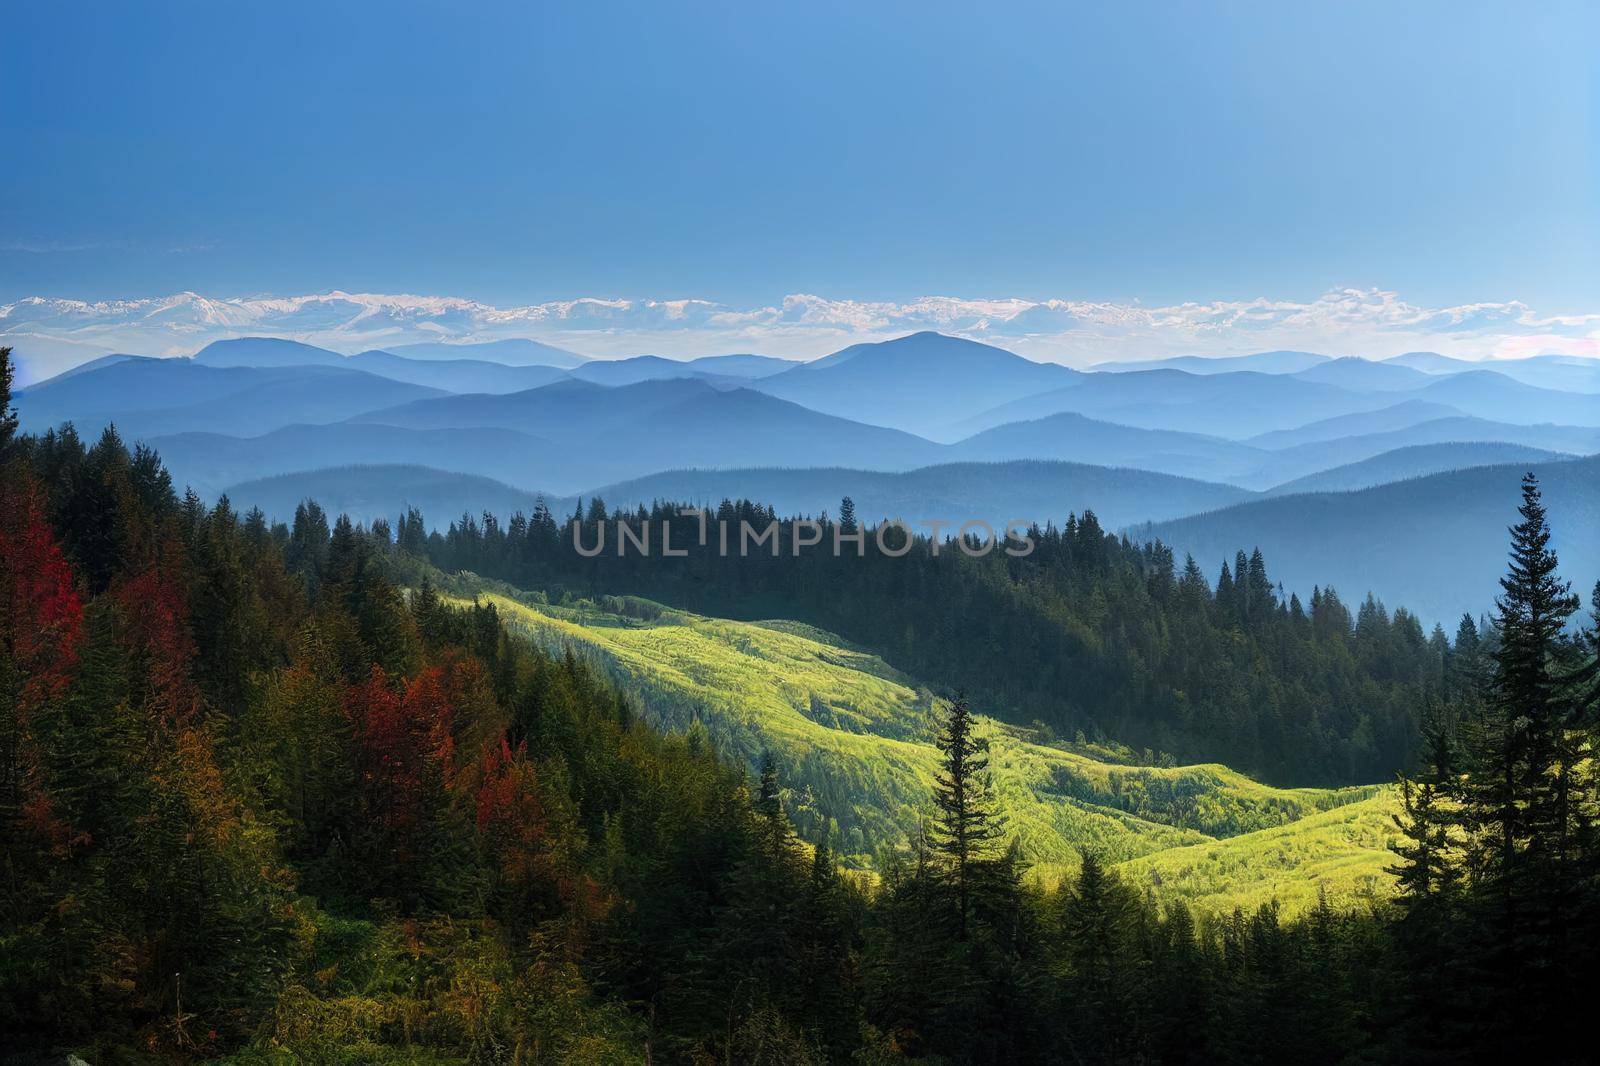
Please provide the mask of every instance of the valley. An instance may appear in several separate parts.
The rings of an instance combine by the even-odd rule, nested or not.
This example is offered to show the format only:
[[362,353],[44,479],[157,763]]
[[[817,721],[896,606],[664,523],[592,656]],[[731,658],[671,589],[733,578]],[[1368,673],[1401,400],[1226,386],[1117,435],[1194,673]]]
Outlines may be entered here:
[[[716,620],[630,597],[557,606],[478,579],[435,575],[450,604],[492,603],[507,626],[559,656],[570,650],[595,662],[634,699],[652,726],[681,735],[699,729],[718,750],[756,769],[764,752],[775,755],[783,773],[785,808],[804,838],[827,845],[850,866],[872,870],[878,851],[903,847],[928,815],[940,754],[935,744],[944,702],[925,687],[828,633],[795,623]],[[1155,766],[1133,762],[1135,753],[1061,742],[1043,733],[980,717],[980,735],[988,746],[994,792],[1024,861],[1043,880],[1075,876],[1078,854],[1090,851],[1164,902],[1183,900],[1203,913],[1277,898],[1291,915],[1315,905],[1320,891],[1338,906],[1391,894],[1393,786],[1283,789],[1262,785],[1221,765]]]

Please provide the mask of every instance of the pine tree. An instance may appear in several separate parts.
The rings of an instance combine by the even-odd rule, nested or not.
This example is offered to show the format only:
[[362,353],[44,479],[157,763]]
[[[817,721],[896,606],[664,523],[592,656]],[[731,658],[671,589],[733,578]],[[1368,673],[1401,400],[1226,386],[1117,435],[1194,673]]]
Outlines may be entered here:
[[11,357],[12,348],[8,347],[0,347],[0,462],[5,459],[18,426],[18,418],[12,403],[12,391],[14,379],[14,367]]
[[776,759],[771,750],[762,753],[757,792],[754,798],[754,808],[760,823],[762,842],[769,856],[778,862],[786,859],[791,855],[792,832],[783,809]]
[[1454,757],[1448,736],[1442,727],[1434,727],[1429,734],[1429,759],[1427,768],[1416,780],[1401,774],[1399,782],[1403,812],[1391,816],[1403,839],[1389,845],[1400,861],[1386,871],[1395,876],[1400,904],[1413,914],[1452,895],[1462,876],[1454,850],[1457,844],[1450,831],[1455,817],[1447,807],[1455,779]]
[[1537,480],[1531,473],[1523,477],[1519,522],[1511,528],[1510,562],[1495,606],[1499,643],[1492,653],[1493,673],[1487,700],[1467,728],[1473,762],[1463,792],[1471,869],[1483,891],[1484,913],[1477,960],[1484,972],[1496,976],[1499,990],[1485,1023],[1507,1053],[1530,1030],[1549,1031],[1542,1020],[1559,1016],[1557,1004],[1572,988],[1564,973],[1571,964],[1567,929],[1576,893],[1577,851],[1582,840],[1576,774],[1581,752],[1557,667],[1564,623],[1579,603],[1557,574],[1558,559],[1549,546],[1550,531]]
[[841,499],[838,524],[841,534],[848,535],[856,533],[858,529],[855,504],[851,497],[846,496]]
[[974,720],[965,696],[959,693],[951,699],[947,721],[937,743],[943,755],[942,771],[936,775],[934,798],[937,809],[934,848],[945,856],[949,875],[955,889],[961,940],[968,939],[974,883],[978,878],[980,865],[992,857],[993,843],[1003,835],[1003,817],[994,809],[986,787],[987,743],[974,735]]

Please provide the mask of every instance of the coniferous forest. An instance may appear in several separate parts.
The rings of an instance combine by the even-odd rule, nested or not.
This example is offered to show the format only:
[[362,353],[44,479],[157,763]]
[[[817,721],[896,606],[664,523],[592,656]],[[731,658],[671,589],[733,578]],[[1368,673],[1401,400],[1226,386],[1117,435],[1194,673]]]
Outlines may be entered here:
[[[0,1036],[11,1061],[47,1061],[70,1050],[97,1062],[1247,1062],[1590,1061],[1585,1010],[1600,911],[1600,786],[1591,754],[1600,708],[1595,619],[1560,577],[1537,482],[1527,478],[1495,614],[1448,637],[1369,599],[1352,614],[1332,589],[1284,601],[1258,553],[1211,580],[1161,547],[1109,538],[1090,514],[1033,533],[1038,549],[1023,560],[915,544],[909,556],[578,557],[550,514],[463,520],[432,536],[415,513],[365,529],[306,504],[291,527],[177,492],[158,455],[108,430],[91,446],[69,429],[21,436],[8,416],[0,427]],[[514,638],[490,605],[448,606],[424,576],[466,567],[558,594],[635,591],[706,610],[774,611],[827,625],[950,688],[1025,720],[1055,707],[1055,725],[1187,757],[1215,757],[1288,782],[1368,780],[1401,766],[1395,899],[1321,906],[1290,920],[1274,905],[1202,917],[1127,885],[1092,852],[1057,886],[1032,881],[992,795],[968,697],[953,697],[938,742],[944,760],[922,828],[867,875],[842,872],[827,848],[797,838],[783,807],[783,765],[766,758],[755,775],[721,758],[702,731],[661,735],[594,665]],[[724,511],[774,518],[748,502]],[[597,501],[578,524],[607,518]]]

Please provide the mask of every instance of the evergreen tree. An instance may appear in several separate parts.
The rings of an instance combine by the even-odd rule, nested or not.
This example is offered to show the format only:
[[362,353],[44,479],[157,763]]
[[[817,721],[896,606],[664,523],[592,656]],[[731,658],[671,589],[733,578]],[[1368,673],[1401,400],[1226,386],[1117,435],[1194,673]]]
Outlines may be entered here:
[[856,510],[853,498],[846,496],[841,499],[838,524],[841,534],[849,535],[854,534],[858,531]]
[[14,367],[11,356],[12,348],[0,346],[0,461],[5,460],[18,425],[18,418],[12,403],[12,393],[14,378]]
[[1484,1021],[1498,1045],[1509,1049],[1531,1029],[1550,1031],[1541,1020],[1557,1016],[1571,989],[1569,930],[1578,889],[1578,850],[1584,839],[1576,776],[1582,748],[1557,674],[1563,627],[1579,601],[1557,575],[1558,559],[1549,546],[1550,532],[1536,477],[1524,476],[1518,523],[1511,528],[1510,562],[1495,606],[1499,643],[1493,652],[1489,699],[1468,725],[1472,762],[1463,790],[1470,868],[1484,893],[1478,965],[1503,983]]
[[942,771],[936,775],[934,797],[936,808],[934,847],[945,856],[955,893],[961,940],[969,936],[974,887],[983,864],[992,857],[994,842],[1003,835],[1003,817],[995,810],[987,788],[987,743],[974,734],[974,719],[965,696],[959,693],[950,700],[947,720],[937,742],[942,755]]

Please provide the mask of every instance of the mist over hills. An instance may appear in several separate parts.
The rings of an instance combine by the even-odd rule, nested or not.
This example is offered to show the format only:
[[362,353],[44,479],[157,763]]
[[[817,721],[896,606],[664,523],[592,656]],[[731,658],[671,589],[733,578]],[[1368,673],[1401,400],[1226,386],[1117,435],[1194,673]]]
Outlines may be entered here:
[[[888,341],[851,345],[809,364],[745,353],[676,360],[653,355],[594,361],[533,341],[407,344],[346,355],[288,339],[249,337],[213,342],[191,358],[156,359],[112,353],[17,393],[23,428],[39,430],[71,420],[87,435],[114,421],[125,438],[147,440],[161,451],[177,478],[210,495],[241,486],[278,506],[295,493],[331,495],[358,513],[398,513],[399,496],[464,505],[477,494],[490,506],[523,506],[539,491],[560,502],[597,491],[615,505],[673,498],[747,497],[814,514],[852,494],[862,512],[918,518],[1059,518],[1089,506],[1109,525],[1170,524],[1328,491],[1365,491],[1401,479],[1600,452],[1600,395],[1556,384],[1584,384],[1594,365],[1564,356],[1485,365],[1420,352],[1381,362],[1288,351],[1219,359],[1188,357],[1076,371],[961,338],[920,332]],[[1319,512],[1262,512],[1288,545]],[[1446,569],[1417,572],[1431,604],[1453,603]],[[1488,565],[1470,552],[1461,566]],[[1196,539],[1209,526],[1181,527]]]
[[1317,441],[1272,451],[1268,463],[1255,473],[1255,486],[1266,488],[1341,465],[1416,445],[1481,442],[1513,444],[1569,455],[1586,455],[1600,450],[1600,428],[1553,425],[1522,426],[1464,417],[1435,419],[1399,430]]
[[842,496],[851,496],[862,521],[900,519],[924,533],[923,520],[949,523],[948,535],[962,522],[980,518],[999,532],[1010,521],[1062,523],[1068,514],[1092,510],[1111,526],[1169,518],[1228,505],[1253,496],[1237,488],[1143,471],[1070,463],[1029,461],[947,464],[898,473],[831,467],[799,469],[765,468],[671,470],[570,494],[532,492],[490,479],[408,464],[376,464],[287,473],[226,486],[224,490],[236,507],[260,506],[269,518],[288,521],[301,500],[314,499],[331,512],[347,512],[357,521],[396,517],[406,506],[419,507],[431,528],[443,528],[462,514],[489,511],[503,520],[517,509],[529,514],[539,498],[561,519],[581,503],[600,497],[609,508],[629,510],[661,501],[714,508],[724,499],[766,502],[783,515],[837,515]]
[[489,427],[465,434],[456,429],[420,430],[381,425],[339,423],[317,426],[294,425],[253,437],[193,432],[148,438],[178,480],[209,496],[240,482],[288,473],[315,471],[334,466],[401,464],[429,466],[464,475],[476,474],[525,488],[538,486],[556,471],[556,445],[529,433]]
[[1160,538],[1180,552],[1192,553],[1213,585],[1224,560],[1231,566],[1235,551],[1259,547],[1270,564],[1272,577],[1305,600],[1314,585],[1333,585],[1347,601],[1373,594],[1390,606],[1406,606],[1429,624],[1449,624],[1467,612],[1475,617],[1491,608],[1505,564],[1507,528],[1515,523],[1519,480],[1530,469],[1540,477],[1562,575],[1586,593],[1600,576],[1600,455],[1581,459],[1497,465],[1440,473],[1351,492],[1304,493],[1242,503],[1208,513],[1130,529],[1135,538]]
[[701,377],[708,380],[730,382],[751,381],[772,376],[799,365],[798,361],[746,354],[719,355],[687,360],[675,360],[653,355],[645,355],[613,360],[593,360],[573,370],[572,377],[610,386],[633,384],[643,381],[679,377]]
[[1271,495],[1288,495],[1307,492],[1350,491],[1450,470],[1510,463],[1530,464],[1564,460],[1575,456],[1513,443],[1493,442],[1452,442],[1401,447],[1363,460],[1321,471],[1274,486],[1267,493]]
[[1247,439],[1246,443],[1261,449],[1273,450],[1301,444],[1335,440],[1346,437],[1397,430],[1438,419],[1460,416],[1464,413],[1445,404],[1414,399],[1406,400],[1374,410],[1320,419],[1292,429],[1268,432]]
[[95,433],[113,421],[130,439],[201,430],[249,434],[265,432],[293,422],[325,422],[341,420],[380,404],[391,404],[444,395],[439,389],[397,381],[344,366],[296,365],[277,367],[216,367],[184,359],[124,359],[88,372],[55,379],[19,392],[16,404],[23,427],[39,431],[70,420],[84,433]]
[[1600,360],[1566,355],[1542,355],[1523,358],[1476,361],[1458,359],[1431,352],[1410,352],[1384,360],[1383,364],[1409,367],[1433,375],[1444,375],[1489,370],[1533,386],[1566,391],[1600,393]]
[[961,459],[989,461],[1029,458],[1062,460],[1106,466],[1124,466],[1210,480],[1226,480],[1247,475],[1267,462],[1271,453],[1244,444],[1202,434],[1132,427],[1068,412],[1031,420],[1005,424],[980,432],[949,447],[952,455]]
[[[243,511],[258,506],[270,520],[291,523],[297,506],[307,499],[314,500],[330,514],[346,514],[354,521],[367,525],[381,518],[393,524],[408,508],[417,508],[432,526],[442,529],[465,513],[478,517],[485,512],[504,517],[518,511],[531,514],[540,496],[489,478],[409,464],[377,464],[283,474],[230,485],[224,491],[236,509]],[[549,507],[564,516],[570,511],[557,509],[565,501],[547,497]]]
[[513,365],[480,359],[427,359],[405,358],[383,350],[372,350],[347,357],[346,365],[395,380],[424,385],[449,392],[504,393],[526,390],[565,379],[568,372],[554,367],[539,365]]
[[1098,372],[1123,372],[1162,369],[1176,369],[1195,374],[1214,374],[1240,371],[1291,374],[1306,370],[1331,360],[1330,356],[1308,352],[1280,350],[1233,356],[1208,356],[1190,355],[1143,361],[1120,361],[1095,364],[1091,369]]
[[423,342],[385,346],[384,350],[403,358],[425,360],[444,360],[471,359],[493,361],[515,366],[545,366],[567,369],[577,368],[589,360],[585,356],[530,339],[513,338],[480,342]]
[[608,505],[629,507],[661,500],[713,505],[724,499],[750,499],[772,504],[781,514],[837,515],[841,496],[850,496],[862,521],[900,518],[912,523],[924,519],[958,522],[980,518],[998,527],[1014,519],[1060,523],[1070,513],[1091,509],[1112,525],[1138,521],[1132,515],[1178,515],[1219,507],[1248,498],[1250,494],[1237,488],[1150,472],[1073,463],[1023,460],[1007,462],[942,464],[904,472],[886,472],[844,468],[695,470],[673,470],[597,488],[586,495],[602,497]]
[[1201,375],[1173,369],[1085,375],[1064,388],[1024,397],[968,417],[954,427],[964,434],[1015,421],[1068,412],[1139,427],[1193,432],[1239,440],[1264,432],[1296,426],[1312,420],[1373,409],[1393,403],[1390,393],[1360,392],[1291,376],[1248,371]]

